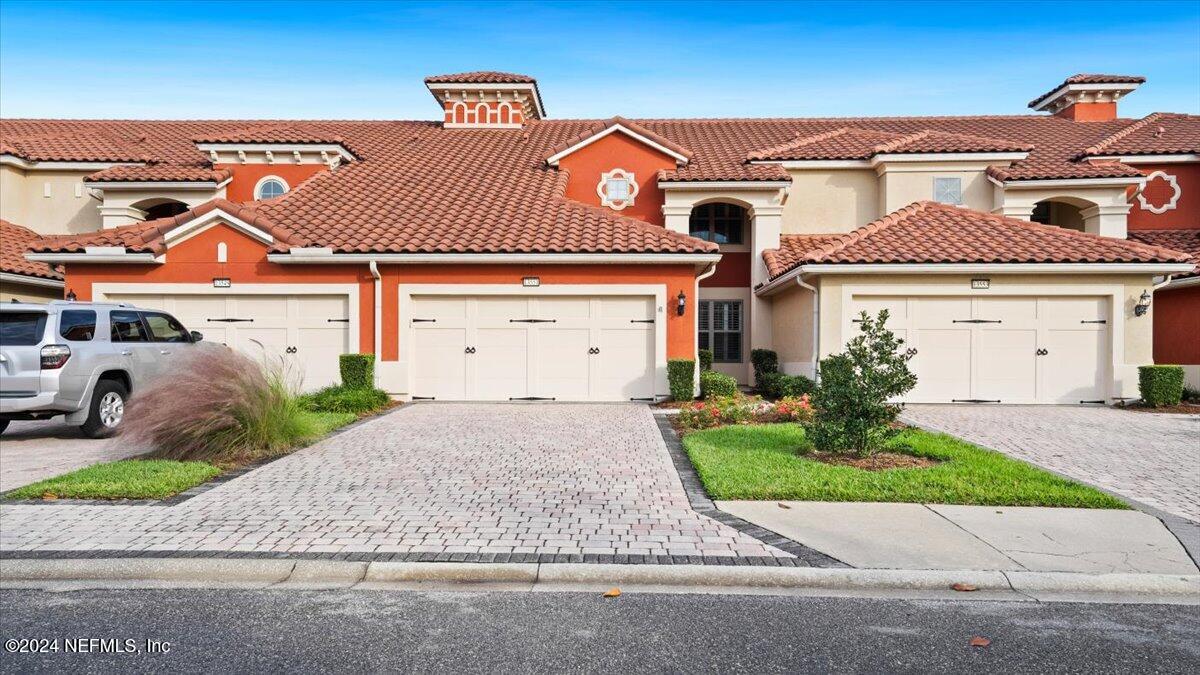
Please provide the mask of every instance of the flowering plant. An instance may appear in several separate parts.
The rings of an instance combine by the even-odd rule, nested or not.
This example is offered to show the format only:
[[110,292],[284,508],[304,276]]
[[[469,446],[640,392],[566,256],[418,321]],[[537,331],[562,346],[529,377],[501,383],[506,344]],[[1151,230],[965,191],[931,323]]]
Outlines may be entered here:
[[798,422],[803,424],[811,421],[815,415],[808,393],[798,397],[784,397],[775,403],[774,412],[780,421]]

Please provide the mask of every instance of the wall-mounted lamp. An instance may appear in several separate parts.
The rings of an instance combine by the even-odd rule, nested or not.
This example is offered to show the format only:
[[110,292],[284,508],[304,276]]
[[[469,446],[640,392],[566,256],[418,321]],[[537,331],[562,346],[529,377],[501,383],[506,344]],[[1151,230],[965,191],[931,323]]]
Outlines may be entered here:
[[77,297],[73,290],[69,290],[66,296],[66,301],[72,302],[76,301]]
[[686,296],[684,292],[680,291],[677,297],[677,314],[680,316],[684,316],[686,309]]
[[1143,291],[1133,309],[1135,316],[1139,317],[1145,315],[1152,303],[1152,297],[1148,291]]

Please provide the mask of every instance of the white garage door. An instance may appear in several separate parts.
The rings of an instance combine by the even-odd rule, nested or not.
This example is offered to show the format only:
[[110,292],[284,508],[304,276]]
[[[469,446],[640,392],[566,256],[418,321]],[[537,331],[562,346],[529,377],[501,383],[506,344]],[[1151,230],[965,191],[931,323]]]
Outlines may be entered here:
[[910,365],[918,379],[917,387],[904,399],[913,402],[1079,403],[1106,401],[1109,378],[1110,343],[1108,299],[1100,297],[919,297],[855,296],[851,307],[855,318],[862,309],[873,315],[885,307],[890,313],[889,328],[918,351]]
[[522,400],[623,401],[653,398],[655,366],[655,309],[652,297],[599,297],[413,296],[411,311],[411,345],[412,397],[419,399],[454,400]]
[[121,294],[106,296],[109,301],[124,302],[148,309],[160,309],[174,315],[187,329],[201,331],[206,341],[225,344],[261,362],[285,367],[290,377],[308,392],[340,381],[338,355],[349,352],[349,299],[343,295],[293,295]]

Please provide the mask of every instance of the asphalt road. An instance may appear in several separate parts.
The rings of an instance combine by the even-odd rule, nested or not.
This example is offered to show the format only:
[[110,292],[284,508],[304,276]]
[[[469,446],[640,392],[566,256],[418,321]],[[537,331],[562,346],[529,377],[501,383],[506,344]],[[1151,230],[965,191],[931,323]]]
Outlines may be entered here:
[[[627,594],[608,600],[598,594],[521,592],[479,593],[345,591],[109,590],[68,592],[10,591],[0,592],[0,636],[6,641],[30,638],[57,639],[60,652],[33,655],[0,652],[0,672],[72,671],[76,672],[223,671],[620,672],[1102,672],[1200,672],[1200,608],[1178,606],[919,601],[714,595]],[[66,638],[130,639],[139,654],[65,654]],[[169,654],[146,654],[145,640],[170,642]],[[992,640],[987,648],[968,645],[975,635]]]

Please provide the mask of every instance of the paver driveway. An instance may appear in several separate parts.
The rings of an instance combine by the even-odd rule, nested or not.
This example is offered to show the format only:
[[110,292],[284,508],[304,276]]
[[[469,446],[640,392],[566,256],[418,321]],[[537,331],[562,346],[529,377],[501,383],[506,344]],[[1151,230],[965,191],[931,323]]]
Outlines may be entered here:
[[189,550],[317,552],[634,554],[791,557],[692,510],[648,407],[636,405],[417,404],[406,407],[244,475],[175,506],[0,505],[0,550]]
[[37,481],[98,463],[123,459],[145,451],[114,439],[91,439],[84,437],[77,427],[66,425],[59,418],[49,421],[13,421],[0,437],[0,493]]
[[1200,523],[1200,415],[1181,415],[1138,412],[1102,407],[1034,406],[909,405],[901,418],[910,423],[944,432],[1086,482]]

